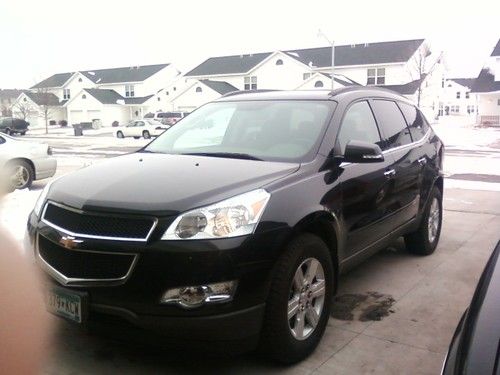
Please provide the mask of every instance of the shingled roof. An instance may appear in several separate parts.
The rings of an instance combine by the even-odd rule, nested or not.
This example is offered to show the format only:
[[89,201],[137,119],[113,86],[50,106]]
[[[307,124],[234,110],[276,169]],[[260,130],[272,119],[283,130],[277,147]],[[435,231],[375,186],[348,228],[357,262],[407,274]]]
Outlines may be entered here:
[[142,97],[124,97],[114,90],[110,89],[83,89],[85,91],[101,103],[104,104],[126,104],[135,105],[142,104],[153,96],[153,95]]
[[201,64],[184,75],[186,76],[200,76],[222,74],[231,74],[246,73],[264,60],[272,54],[270,51],[265,53],[260,53],[245,55],[240,55],[213,57],[208,59]]
[[34,103],[38,105],[53,106],[60,106],[62,105],[59,100],[57,96],[52,93],[32,92],[26,91],[25,93]]
[[412,95],[416,93],[421,84],[425,79],[425,75],[424,74],[421,78],[404,84],[392,85],[380,85],[377,87],[383,88],[394,91],[402,95]]
[[495,81],[495,76],[493,72],[487,68],[483,68],[477,78],[476,78],[473,86],[471,92],[483,93],[500,91],[500,81]]
[[[81,75],[82,74],[93,82],[97,84],[122,83],[129,82],[141,82],[168,66],[170,64],[159,64],[155,65],[150,65],[126,67],[116,68],[80,71]],[[61,87],[70,79],[74,72],[56,74],[36,84],[32,89],[43,88],[50,88]]]
[[500,39],[499,39],[496,45],[491,54],[491,57],[495,57],[500,56]]
[[449,80],[456,82],[456,83],[465,87],[472,88],[474,84],[476,79],[474,78],[449,78]]
[[226,94],[230,92],[238,91],[238,89],[232,85],[224,81],[201,80],[200,80],[200,82],[207,86],[218,93],[222,95]]

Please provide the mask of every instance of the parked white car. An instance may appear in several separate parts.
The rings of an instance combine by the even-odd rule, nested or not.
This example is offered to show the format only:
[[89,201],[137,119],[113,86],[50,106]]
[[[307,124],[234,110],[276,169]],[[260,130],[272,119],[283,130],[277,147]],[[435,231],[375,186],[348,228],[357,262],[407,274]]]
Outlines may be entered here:
[[138,119],[130,122],[125,126],[118,127],[115,133],[117,138],[121,138],[130,137],[138,138],[142,137],[147,139],[158,136],[170,127],[159,122],[153,119]]
[[25,141],[16,139],[7,135],[0,134],[0,169],[2,173],[2,179],[7,180],[7,188],[11,190],[29,188],[33,181],[51,177],[55,174],[57,166],[57,162],[55,158],[51,157],[52,151],[50,147],[46,144]]

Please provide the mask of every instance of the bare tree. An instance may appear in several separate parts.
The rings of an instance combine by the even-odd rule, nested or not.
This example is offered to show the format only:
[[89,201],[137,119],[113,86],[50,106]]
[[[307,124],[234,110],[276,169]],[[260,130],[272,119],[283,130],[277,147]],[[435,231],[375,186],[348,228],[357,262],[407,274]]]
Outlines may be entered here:
[[50,119],[54,111],[54,106],[57,105],[58,100],[56,96],[48,91],[46,88],[38,88],[36,92],[36,103],[40,109],[40,113],[43,118],[45,122],[46,134],[48,134],[49,123],[49,119]]
[[23,120],[26,120],[34,110],[33,106],[30,101],[26,100],[26,96],[23,101],[18,101],[13,107],[13,111],[20,114]]

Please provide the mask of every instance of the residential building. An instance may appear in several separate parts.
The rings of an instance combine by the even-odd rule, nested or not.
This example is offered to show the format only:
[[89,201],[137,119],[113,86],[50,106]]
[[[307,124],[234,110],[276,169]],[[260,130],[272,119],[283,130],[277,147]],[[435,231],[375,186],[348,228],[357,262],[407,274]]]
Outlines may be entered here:
[[12,107],[16,100],[19,96],[24,90],[12,89],[0,89],[0,116],[12,116]]
[[[55,120],[66,120],[70,124],[99,120],[105,126],[110,126],[115,121],[122,123],[134,118],[142,116],[147,110],[146,102],[163,87],[181,73],[171,64],[150,65],[60,73],[54,75],[36,84],[30,89],[33,93],[44,94],[51,94],[58,98],[59,105],[64,109],[57,114],[61,117]],[[40,117],[40,112],[38,106],[34,106],[31,117]]]
[[475,93],[471,93],[472,88],[476,78],[450,78],[442,81],[443,90],[441,99],[439,103],[439,116],[469,116],[475,118],[477,110],[477,96]]
[[483,125],[491,125],[500,126],[500,38],[490,56],[486,64],[479,74],[473,85],[472,90],[473,93],[477,94],[477,100],[478,106],[476,123]]
[[48,92],[35,92],[27,90],[21,93],[16,100],[12,108],[13,116],[15,117],[24,119],[29,122],[31,126],[50,124],[57,124],[66,119],[66,111],[63,104],[55,94]]

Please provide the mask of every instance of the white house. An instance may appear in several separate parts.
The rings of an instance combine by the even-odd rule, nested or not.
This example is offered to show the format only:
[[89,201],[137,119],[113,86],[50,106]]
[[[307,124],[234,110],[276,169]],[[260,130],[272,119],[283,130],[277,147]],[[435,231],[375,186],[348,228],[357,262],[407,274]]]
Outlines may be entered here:
[[443,86],[442,95],[439,105],[439,116],[447,116],[451,115],[456,116],[468,116],[475,119],[477,108],[477,95],[471,92],[475,79],[473,78],[450,78],[442,81]]
[[477,119],[475,123],[487,125],[500,125],[500,39],[494,48],[486,65],[481,71],[472,88],[472,92],[477,94],[478,102]]
[[[164,86],[179,76],[180,72],[172,64],[158,64],[156,65],[149,65],[73,72],[56,74],[38,83],[31,88],[31,92],[51,94],[58,98],[60,104],[64,110],[60,112],[60,117],[56,120],[67,120],[69,124],[99,120],[105,126],[110,126],[113,121],[124,122],[136,117],[141,117],[147,109],[145,103]],[[84,101],[90,95],[89,101]]]
[[27,121],[33,126],[49,124],[55,124],[62,120],[66,120],[66,111],[59,99],[55,94],[46,92],[38,92],[24,91],[17,98],[12,107],[12,113],[14,117],[25,119]]

